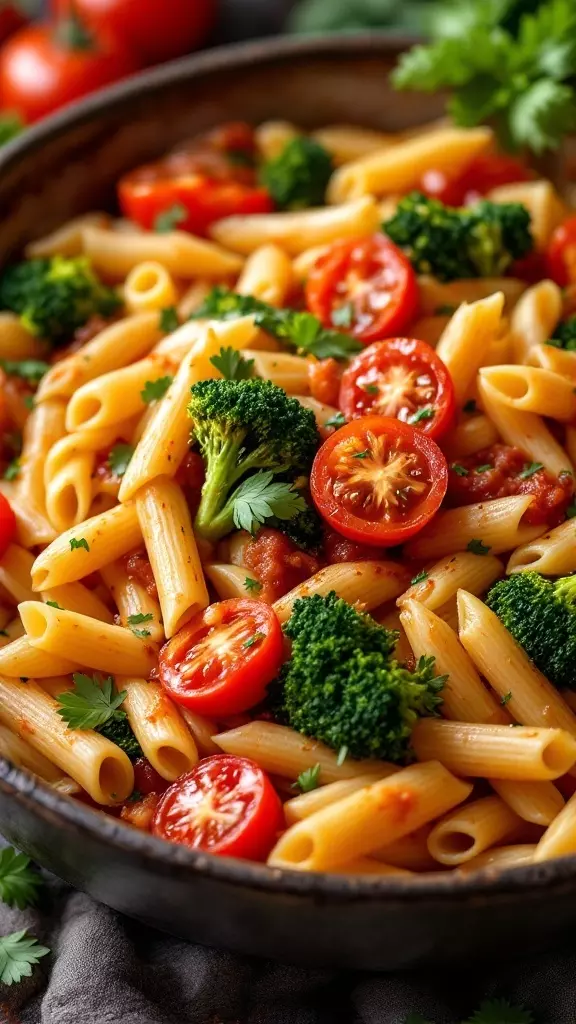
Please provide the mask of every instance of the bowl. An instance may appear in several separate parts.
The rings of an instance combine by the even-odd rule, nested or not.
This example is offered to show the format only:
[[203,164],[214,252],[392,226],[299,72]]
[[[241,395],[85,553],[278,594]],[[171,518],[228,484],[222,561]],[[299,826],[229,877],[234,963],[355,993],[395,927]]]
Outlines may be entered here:
[[[576,921],[576,858],[471,876],[440,873],[416,878],[367,878],[283,871],[251,863],[206,855],[160,841],[55,792],[28,773],[0,759],[0,832],[37,862],[120,912],[191,941],[312,966],[383,970],[527,953],[572,935]],[[411,40],[374,35],[274,40],[216,50],[144,73],[73,106],[32,129],[0,151],[0,250],[5,261],[29,241],[79,213],[112,204],[116,179],[126,170],[161,153],[182,139],[226,119],[246,119],[256,123],[269,118],[293,119],[306,128],[333,122],[350,122],[387,130],[405,128],[439,115],[442,105],[439,97],[392,94],[386,78],[397,55]]]

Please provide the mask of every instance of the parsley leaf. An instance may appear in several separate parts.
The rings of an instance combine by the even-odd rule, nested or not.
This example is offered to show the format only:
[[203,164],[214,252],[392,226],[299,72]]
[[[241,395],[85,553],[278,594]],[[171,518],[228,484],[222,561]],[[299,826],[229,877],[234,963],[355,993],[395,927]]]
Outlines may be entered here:
[[75,539],[77,538],[71,538],[69,542],[71,551],[82,548],[88,552],[90,551],[88,543],[85,538]]
[[282,520],[289,520],[306,509],[306,502],[291,484],[274,481],[272,471],[258,473],[242,482],[233,494],[233,517],[235,526],[253,534],[266,519],[273,517]]
[[355,453],[351,456],[351,458],[358,459],[364,459],[370,456],[370,449],[365,449],[365,450]]
[[428,572],[423,570],[416,575],[411,579],[411,585],[415,585],[426,580],[428,577]]
[[467,550],[477,555],[486,555],[490,551],[490,547],[483,544],[482,540],[474,538],[469,541],[467,546]]
[[30,868],[31,861],[25,854],[17,852],[13,847],[6,847],[0,851],[0,899],[10,907],[17,907],[22,910],[36,903],[38,898],[38,889],[42,884],[41,876]]
[[566,512],[566,518],[569,519],[576,517],[576,503],[573,502],[567,507]]
[[465,1024],[534,1024],[534,1017],[532,1013],[521,1006],[513,1006],[508,1000],[500,999],[483,1001],[479,1008]]
[[14,458],[9,464],[4,471],[3,478],[9,481],[13,481],[18,477],[20,470],[20,458]]
[[49,606],[54,608],[58,610],[64,610],[64,608],[57,603],[59,602],[48,600],[45,603]]
[[426,420],[433,418],[435,414],[435,411],[432,407],[428,406],[419,409],[407,419],[410,424],[415,424],[421,421]]
[[110,450],[107,462],[111,470],[117,477],[121,477],[125,474],[135,449],[132,445],[124,443],[117,443]]
[[144,629],[132,628],[131,631],[133,635],[141,639],[144,639],[150,636],[151,634],[150,630]]
[[127,624],[131,626],[146,623],[153,621],[154,617],[152,613],[138,613],[127,616]]
[[310,792],[319,787],[319,778],[321,770],[320,762],[301,772],[296,781],[291,788],[295,789],[299,789],[301,793]]
[[462,465],[457,463],[453,463],[449,468],[459,476],[462,477],[469,475],[469,470]]
[[115,692],[113,677],[110,676],[100,684],[96,678],[92,678],[82,673],[73,673],[74,686],[73,690],[62,693],[56,698],[59,704],[58,712],[70,728],[84,730],[98,728],[113,719],[125,719],[127,714],[119,709],[127,694],[125,690],[119,693]]
[[336,327],[348,328],[351,327],[354,320],[354,305],[350,302],[345,302],[340,306],[333,310],[331,316],[331,322]]
[[483,464],[478,466],[474,469],[476,474],[481,474],[488,471],[492,469],[494,467],[490,464]]
[[169,306],[160,310],[159,321],[159,327],[162,332],[169,334],[175,331],[180,325],[177,310],[175,306]]
[[0,938],[0,982],[6,985],[18,983],[21,979],[32,975],[32,967],[37,964],[39,960],[50,952],[49,948],[39,944],[35,938],[28,935],[25,929]]
[[258,594],[262,589],[262,583],[255,579],[250,577],[246,577],[244,581],[244,588],[250,593]]
[[325,422],[324,427],[333,427],[336,429],[338,429],[346,424],[346,418],[342,412],[337,412]]
[[186,219],[188,215],[187,209],[181,203],[175,203],[164,211],[158,214],[154,222],[154,231],[158,233],[169,233],[176,229],[180,223]]
[[152,381],[146,381],[143,389],[141,392],[141,396],[144,403],[148,404],[154,401],[161,399],[165,394],[172,382],[173,377],[168,375]]
[[232,380],[242,380],[251,378],[253,375],[254,359],[247,360],[243,357],[240,352],[231,347],[221,347],[219,354],[210,358],[211,363],[222,375],[225,379]]
[[500,701],[501,706],[505,706],[512,698],[512,691],[508,691],[505,695],[503,695]]
[[14,361],[1,359],[0,365],[6,374],[24,379],[32,386],[36,386],[50,368],[49,364],[43,361],[30,359],[19,361]]
[[525,479],[530,477],[540,470],[544,468],[543,464],[539,462],[532,462],[525,465],[523,469],[519,474],[519,478]]
[[264,639],[266,635],[263,631],[256,631],[249,639],[243,642],[242,646],[244,649],[248,649],[255,645],[258,641]]

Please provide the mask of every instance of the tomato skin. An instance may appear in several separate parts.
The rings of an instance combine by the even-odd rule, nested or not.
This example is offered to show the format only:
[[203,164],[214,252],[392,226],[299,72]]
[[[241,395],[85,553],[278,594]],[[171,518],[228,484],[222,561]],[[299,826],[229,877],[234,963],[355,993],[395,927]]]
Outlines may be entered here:
[[[216,10],[215,0],[138,0],[74,0],[76,10],[86,23],[96,31],[110,33],[124,44],[138,52],[147,64],[160,63],[185,54],[203,43],[214,21]],[[56,12],[69,10],[71,0],[53,0],[53,8]]]
[[[402,252],[381,233],[369,237],[336,242],[317,260],[310,273],[306,285],[306,301],[309,309],[328,328],[334,328],[333,313],[350,302],[353,321],[344,329],[365,344],[399,333],[415,318],[418,306],[418,289],[416,276],[410,263]],[[389,300],[382,304],[382,298],[386,294]]]
[[[438,510],[446,492],[448,481],[448,470],[445,457],[436,443],[420,431],[398,420],[377,416],[366,416],[350,422],[330,436],[320,448],[313,463],[310,480],[310,490],[314,503],[328,525],[352,541],[386,547],[403,543],[422,529]],[[377,474],[378,444],[385,446],[387,440],[394,449],[390,454],[395,462],[398,457],[405,461],[400,471],[402,488],[398,487],[398,477],[389,489],[391,510],[381,513],[371,511],[374,486],[371,481],[363,488],[350,474],[372,473],[370,480],[383,480],[390,460],[383,464],[381,474]],[[394,508],[399,509],[399,518],[394,522]],[[347,474],[351,479],[347,490],[344,484]],[[399,500],[402,492],[409,494],[404,501]],[[407,506],[412,497],[412,508]]]
[[15,515],[9,502],[1,493],[0,496],[0,557],[2,557],[9,546],[15,539],[17,527]]
[[[177,779],[161,798],[152,822],[152,831],[156,836],[194,848],[215,854],[259,861],[265,860],[276,839],[277,834],[283,826],[283,814],[281,802],[270,781],[257,764],[249,759],[223,754],[204,758],[193,770]],[[209,806],[227,807],[227,797],[235,801],[237,820],[231,824],[209,818]],[[198,823],[193,820],[193,806],[204,807]]]
[[234,598],[213,604],[190,620],[160,650],[158,670],[160,681],[173,701],[202,714],[219,717],[240,713],[257,704],[264,698],[267,686],[277,674],[283,655],[283,636],[279,621],[271,607],[263,602],[247,598]]
[[424,173],[417,188],[427,195],[451,206],[459,206],[469,204],[488,193],[492,189],[502,185],[530,180],[533,176],[530,170],[520,161],[508,155],[496,153],[483,153],[477,155],[458,177],[452,178],[444,172],[431,168]]
[[546,253],[546,266],[548,275],[561,287],[565,287],[570,284],[576,282],[576,216],[568,219],[556,228],[552,234]]
[[[455,413],[455,397],[453,383],[449,372],[432,347],[425,342],[411,338],[392,338],[373,344],[353,358],[342,377],[339,398],[339,407],[347,420],[373,414],[395,417],[405,422],[419,410],[434,410],[434,416],[416,421],[414,426],[436,440],[452,426]],[[402,374],[406,383],[404,404],[401,390]],[[377,392],[366,390],[376,388]]]
[[144,795],[148,795],[152,793],[163,793],[168,787],[170,783],[163,779],[153,767],[146,757],[138,757],[134,763],[134,789]]
[[129,50],[114,40],[100,38],[91,49],[76,49],[59,44],[56,39],[56,28],[52,23],[28,25],[10,38],[0,52],[0,93],[4,107],[17,112],[25,122],[32,123],[65,105],[87,94],[130,75],[139,69],[139,63]]

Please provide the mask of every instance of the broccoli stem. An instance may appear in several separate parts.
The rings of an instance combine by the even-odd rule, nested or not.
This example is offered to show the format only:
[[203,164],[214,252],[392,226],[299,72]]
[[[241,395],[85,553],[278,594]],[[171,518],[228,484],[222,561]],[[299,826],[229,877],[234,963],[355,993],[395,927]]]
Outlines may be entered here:
[[567,602],[572,603],[576,603],[576,574],[561,578],[555,581],[554,585],[554,589],[557,595]]
[[[209,540],[216,541],[232,528],[232,525],[224,528],[220,514],[226,505],[226,500],[231,486],[245,469],[237,466],[245,435],[243,431],[241,436],[236,435],[224,441],[217,447],[211,448],[206,454],[206,479],[202,489],[200,504],[195,519],[195,528],[201,536]],[[226,522],[232,524],[232,508],[223,516]]]

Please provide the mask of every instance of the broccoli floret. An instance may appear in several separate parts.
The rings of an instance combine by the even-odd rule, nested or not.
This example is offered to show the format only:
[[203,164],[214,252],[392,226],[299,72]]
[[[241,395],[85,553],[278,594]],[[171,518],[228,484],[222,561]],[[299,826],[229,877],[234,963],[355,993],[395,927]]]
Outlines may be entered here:
[[120,306],[120,300],[115,291],[100,282],[87,259],[83,257],[70,258],[55,256],[49,259],[33,259],[18,263],[7,268],[0,278],[0,308],[10,310],[19,315],[22,323],[32,334],[41,336],[56,344],[69,340],[76,329],[84,324],[92,315],[109,316]]
[[506,203],[498,204],[484,200],[469,208],[454,208],[414,191],[400,201],[393,217],[383,224],[383,229],[392,240],[403,249],[417,272],[432,275],[443,282],[459,278],[500,276],[513,261],[526,255],[533,247],[529,211],[520,203]]
[[576,575],[550,580],[535,571],[524,571],[512,575],[498,582],[490,589],[486,601],[514,638],[524,649],[529,657],[545,676],[558,687],[576,688]]
[[283,521],[279,520],[273,523],[267,523],[267,525],[273,525],[282,532],[299,547],[307,552],[315,554],[320,550],[323,540],[323,527],[321,518],[312,506],[306,503],[306,507],[295,515],[292,519]]
[[576,351],[576,316],[572,316],[557,325],[554,331],[554,336],[546,344],[569,351]]
[[409,742],[413,726],[419,716],[433,714],[441,699],[438,695],[445,678],[433,676],[434,658],[422,658],[414,672],[392,659],[398,634],[379,625],[368,615],[358,611],[333,592],[325,597],[318,595],[297,600],[284,630],[292,642],[291,658],[283,667],[279,678],[271,690],[272,704],[277,718],[303,734],[322,741],[334,749],[358,758],[373,757],[400,762],[409,758]]
[[256,378],[237,381],[220,379],[201,381],[193,386],[188,411],[193,421],[193,437],[198,444],[206,467],[206,478],[196,519],[196,529],[204,538],[215,541],[237,527],[253,533],[267,519],[289,520],[307,507],[305,502],[290,482],[273,480],[274,475],[290,473],[291,480],[308,473],[320,441],[313,413],[268,380]]
[[97,731],[121,748],[132,761],[144,756],[142,749],[128,721],[128,717],[113,717],[106,723],[98,728]]
[[305,136],[297,136],[289,141],[279,155],[263,164],[260,173],[260,179],[280,209],[294,210],[323,204],[327,185],[334,168],[330,153],[319,143]]

